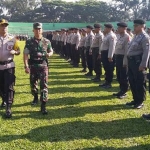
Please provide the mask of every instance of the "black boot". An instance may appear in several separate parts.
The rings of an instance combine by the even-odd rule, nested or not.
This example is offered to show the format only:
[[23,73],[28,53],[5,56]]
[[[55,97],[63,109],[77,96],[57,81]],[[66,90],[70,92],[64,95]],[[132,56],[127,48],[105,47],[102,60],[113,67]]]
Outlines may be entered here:
[[35,93],[34,98],[31,104],[32,105],[36,105],[38,102],[38,94],[36,94]]
[[6,102],[2,100],[1,107],[2,108],[6,107]]
[[41,111],[43,115],[47,115],[48,113],[46,109],[46,102],[42,102],[41,107]]
[[5,117],[7,118],[11,118],[12,116],[11,108],[12,104],[7,104],[6,107],[6,112]]

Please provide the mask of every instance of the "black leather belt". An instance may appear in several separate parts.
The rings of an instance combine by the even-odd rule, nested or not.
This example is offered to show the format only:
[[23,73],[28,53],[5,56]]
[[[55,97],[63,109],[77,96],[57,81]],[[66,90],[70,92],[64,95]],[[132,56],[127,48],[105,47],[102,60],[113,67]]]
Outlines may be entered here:
[[134,59],[142,59],[142,55],[136,55],[134,56],[127,56],[127,58],[131,60]]
[[13,62],[13,60],[9,60],[7,61],[0,61],[0,65],[6,65],[12,62]]

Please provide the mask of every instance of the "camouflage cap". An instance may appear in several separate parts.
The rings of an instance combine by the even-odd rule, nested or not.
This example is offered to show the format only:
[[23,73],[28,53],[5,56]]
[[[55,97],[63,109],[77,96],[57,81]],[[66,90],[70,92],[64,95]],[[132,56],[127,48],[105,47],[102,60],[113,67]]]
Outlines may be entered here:
[[36,29],[42,29],[42,23],[37,22],[33,24],[33,28]]

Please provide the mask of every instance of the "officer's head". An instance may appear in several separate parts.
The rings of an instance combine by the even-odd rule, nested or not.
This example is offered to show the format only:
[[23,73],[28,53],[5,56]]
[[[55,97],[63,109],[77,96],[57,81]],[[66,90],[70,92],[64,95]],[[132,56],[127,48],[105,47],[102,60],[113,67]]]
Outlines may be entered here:
[[8,31],[8,25],[9,25],[7,20],[3,19],[1,19],[0,22],[0,33],[1,35],[5,35]]
[[135,34],[138,34],[142,32],[145,28],[145,21],[142,19],[137,19],[135,20],[134,21],[134,30]]
[[101,25],[99,24],[94,24],[94,32],[97,33],[101,30]]
[[79,29],[78,28],[74,28],[74,32],[77,33],[79,32]]
[[42,36],[43,31],[42,28],[42,23],[37,22],[33,24],[33,28],[34,36],[37,37]]
[[123,22],[119,22],[121,23],[117,23],[118,28],[117,32],[120,34],[124,33],[125,32],[127,28],[127,24]]
[[86,32],[89,33],[92,31],[93,27],[91,25],[87,25],[89,26],[86,26]]
[[105,29],[104,27],[104,33],[106,34],[110,32],[111,30],[112,32],[113,26],[113,25],[109,23],[105,24],[104,25]]

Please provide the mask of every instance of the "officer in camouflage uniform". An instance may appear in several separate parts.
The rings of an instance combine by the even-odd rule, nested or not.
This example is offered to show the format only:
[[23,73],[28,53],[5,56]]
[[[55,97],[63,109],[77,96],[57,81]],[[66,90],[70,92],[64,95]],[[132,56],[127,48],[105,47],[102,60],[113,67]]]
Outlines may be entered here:
[[[25,71],[26,73],[30,73],[30,82],[32,95],[34,96],[34,101],[33,99],[32,105],[37,104],[38,100],[38,91],[37,87],[38,83],[38,80],[40,80],[40,92],[41,110],[42,114],[47,114],[46,105],[46,103],[48,99],[48,63],[47,58],[51,56],[53,53],[53,52],[50,41],[42,36],[42,24],[37,22],[38,23],[34,23],[33,26],[34,38],[27,40],[26,43],[24,50],[24,59]],[[30,59],[28,59],[28,57],[30,54]],[[29,60],[29,64],[28,66],[28,62]]]
[[6,104],[6,112],[5,117],[7,118],[11,118],[12,116],[11,108],[14,98],[15,90],[14,92],[15,78],[15,64],[13,60],[14,59],[14,55],[19,55],[20,53],[20,49],[18,45],[18,43],[15,37],[9,35],[8,32],[8,27],[9,23],[5,19],[1,19],[0,22],[0,93],[3,101],[1,106],[4,107]]
[[128,65],[128,71],[130,87],[132,92],[133,97],[133,101],[130,102],[125,105],[129,106],[133,106],[133,108],[139,109],[143,107],[143,101],[146,100],[146,70],[148,63],[150,52],[150,38],[146,32],[144,31],[145,25],[145,21],[140,19],[136,19],[138,20],[134,20],[134,29],[135,35],[128,47],[127,58],[127,62],[124,63],[124,65]]

